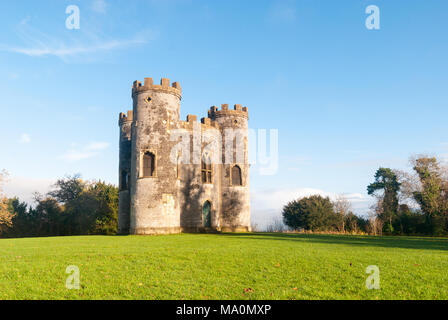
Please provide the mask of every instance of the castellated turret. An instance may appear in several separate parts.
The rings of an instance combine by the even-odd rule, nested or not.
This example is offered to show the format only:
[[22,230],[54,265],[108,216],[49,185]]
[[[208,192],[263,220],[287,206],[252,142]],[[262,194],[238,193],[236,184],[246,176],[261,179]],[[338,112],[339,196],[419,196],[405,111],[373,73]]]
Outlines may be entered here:
[[180,120],[181,87],[177,81],[170,85],[169,79],[162,79],[160,85],[154,84],[152,78],[145,78],[144,83],[135,80],[132,89],[133,111],[128,111],[127,115],[120,114],[119,122],[120,126],[119,199],[119,232],[134,234],[158,234],[188,232],[219,231],[250,232],[250,214],[248,144],[248,109],[236,104],[231,111],[225,103],[221,108],[211,107],[207,116],[198,121],[196,115],[188,115],[186,121]]
[[125,234],[129,232],[130,222],[130,198],[129,187],[131,167],[131,127],[133,119],[133,111],[128,111],[126,116],[124,113],[120,113],[119,118],[120,135],[119,144],[119,204],[118,227],[118,234]]

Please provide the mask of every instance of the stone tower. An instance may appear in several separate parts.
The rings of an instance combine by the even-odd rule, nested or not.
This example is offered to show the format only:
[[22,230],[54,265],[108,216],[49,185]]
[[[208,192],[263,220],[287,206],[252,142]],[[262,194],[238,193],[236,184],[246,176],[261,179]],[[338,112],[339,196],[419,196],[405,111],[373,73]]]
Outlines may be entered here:
[[223,207],[222,218],[222,231],[231,231],[235,229],[242,232],[246,226],[250,226],[250,213],[249,174],[248,147],[248,113],[247,108],[237,104],[234,106],[234,110],[229,110],[228,105],[224,103],[220,111],[215,107],[210,108],[209,117],[218,123],[222,134],[222,166],[221,191]]
[[[202,118],[199,124],[196,116],[189,115],[186,122],[180,120],[181,87],[176,81],[171,85],[169,79],[162,79],[160,85],[154,84],[152,78],[145,78],[144,83],[135,80],[132,89],[133,111],[128,111],[127,115],[121,113],[119,119],[120,130],[119,195],[119,233],[154,234],[208,231],[250,231],[249,178],[248,149],[248,109],[237,104],[232,111],[224,104],[220,110],[216,107],[211,107],[207,118]],[[188,144],[179,150],[179,133]]]
[[120,133],[119,146],[119,200],[118,233],[125,234],[129,232],[130,222],[130,196],[129,187],[131,167],[131,127],[133,119],[133,111],[127,111],[127,117],[124,113],[120,113],[119,120]]

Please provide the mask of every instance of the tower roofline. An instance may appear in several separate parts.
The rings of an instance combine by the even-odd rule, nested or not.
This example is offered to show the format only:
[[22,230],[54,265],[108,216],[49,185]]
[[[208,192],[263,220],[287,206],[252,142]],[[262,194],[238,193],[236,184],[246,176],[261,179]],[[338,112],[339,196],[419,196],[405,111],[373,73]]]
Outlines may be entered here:
[[119,125],[121,125],[125,122],[132,122],[133,120],[133,112],[134,111],[130,110],[128,111],[127,112],[127,116],[125,113],[121,112],[119,115]]
[[230,116],[239,116],[248,119],[248,108],[246,107],[242,107],[241,104],[236,104],[234,105],[234,109],[229,109],[228,104],[222,104],[221,106],[221,110],[217,110],[219,109],[215,106],[212,106],[209,111],[208,113],[208,117],[213,119],[216,118]]
[[145,78],[142,86],[142,82],[137,80],[133,82],[132,91],[132,97],[142,92],[149,91],[158,91],[172,94],[176,96],[181,100],[181,85],[177,82],[173,82],[170,87],[170,80],[166,78],[162,78],[159,85],[155,85],[152,78]]

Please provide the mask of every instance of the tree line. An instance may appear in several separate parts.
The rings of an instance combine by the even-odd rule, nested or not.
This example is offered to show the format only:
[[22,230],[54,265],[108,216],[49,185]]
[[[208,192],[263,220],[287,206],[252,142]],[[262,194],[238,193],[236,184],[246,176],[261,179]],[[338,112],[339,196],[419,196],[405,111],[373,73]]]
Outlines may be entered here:
[[312,195],[294,200],[285,205],[282,212],[283,220],[285,225],[294,230],[300,230],[324,232],[357,233],[363,232],[370,233],[369,226],[369,220],[357,215],[352,212],[350,202],[341,195],[334,202],[330,198],[319,195]]
[[364,217],[356,215],[352,212],[349,201],[341,197],[332,202],[329,197],[317,195],[306,197],[292,201],[285,205],[282,212],[283,221],[289,228],[297,230],[348,232],[376,234],[403,235],[428,235],[439,236],[448,234],[448,168],[435,157],[423,156],[418,156],[411,159],[412,172],[380,167],[375,173],[374,181],[367,186],[367,193],[375,198],[375,202],[368,216]]
[[7,176],[4,171],[0,176],[0,237],[58,236],[104,234],[115,234],[117,230],[118,202],[118,188],[114,185],[99,181],[83,181],[79,175],[65,177],[56,181],[53,190],[44,195],[34,193],[35,206],[31,206],[17,198],[8,199],[2,194],[1,186]]
[[[368,216],[360,216],[353,213],[350,202],[342,196],[333,201],[320,195],[314,195],[291,201],[284,206],[282,213],[283,223],[291,229],[298,229],[328,232],[404,235],[448,235],[448,168],[435,157],[419,156],[411,159],[412,171],[408,172],[380,167],[374,175],[374,181],[367,186],[367,193],[374,197],[375,201]],[[3,195],[2,187],[7,176],[6,171],[0,171],[0,237],[59,236],[97,234],[113,234],[117,233],[118,199],[118,188],[114,185],[99,181],[83,181],[79,175],[65,177],[55,183],[53,190],[44,195],[35,193],[35,206],[31,206],[17,198],[9,199]]]

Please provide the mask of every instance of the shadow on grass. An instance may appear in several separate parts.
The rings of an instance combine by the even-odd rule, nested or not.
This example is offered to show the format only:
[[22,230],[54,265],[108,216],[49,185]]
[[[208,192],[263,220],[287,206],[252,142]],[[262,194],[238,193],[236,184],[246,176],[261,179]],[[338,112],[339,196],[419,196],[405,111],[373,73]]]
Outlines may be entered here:
[[231,237],[235,237],[247,239],[259,240],[295,241],[328,244],[339,244],[363,247],[374,247],[395,248],[410,249],[433,250],[448,250],[448,239],[439,238],[421,237],[386,236],[366,236],[344,235],[307,234],[294,234],[272,233],[221,233],[220,236]]

